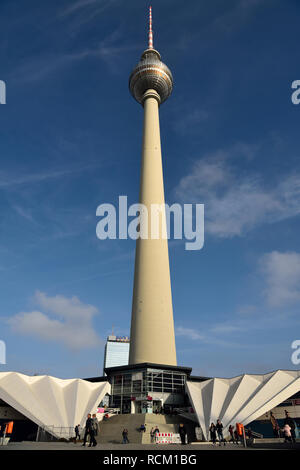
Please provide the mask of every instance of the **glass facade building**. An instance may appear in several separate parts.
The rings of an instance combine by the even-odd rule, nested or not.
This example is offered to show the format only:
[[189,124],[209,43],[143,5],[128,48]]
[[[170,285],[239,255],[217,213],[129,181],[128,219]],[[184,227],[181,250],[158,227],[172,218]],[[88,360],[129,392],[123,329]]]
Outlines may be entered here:
[[130,339],[127,337],[109,336],[106,343],[105,347],[104,356],[104,365],[103,369],[119,366],[128,365],[129,355]]
[[158,366],[149,364],[145,366],[141,365],[136,366],[111,369],[108,373],[111,385],[111,389],[110,406],[119,409],[121,413],[149,413],[162,411],[167,412],[176,406],[183,406],[185,399],[185,385],[188,375],[188,371],[176,367],[165,369]]

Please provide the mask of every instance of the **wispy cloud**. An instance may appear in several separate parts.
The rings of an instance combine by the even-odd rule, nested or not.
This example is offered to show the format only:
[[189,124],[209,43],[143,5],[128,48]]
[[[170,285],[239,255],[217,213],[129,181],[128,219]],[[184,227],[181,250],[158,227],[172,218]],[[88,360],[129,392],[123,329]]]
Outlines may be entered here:
[[180,327],[180,326],[176,328],[176,336],[182,336],[190,338],[192,340],[203,340],[205,339],[204,335],[202,335],[199,333],[194,329],[193,329],[182,327]]
[[21,312],[6,321],[11,327],[14,332],[26,336],[30,336],[43,341],[59,343],[71,350],[78,350],[95,347],[100,345],[101,341],[93,327],[92,322],[93,317],[98,313],[97,308],[91,305],[82,303],[77,297],[68,298],[61,295],[52,297],[48,296],[44,293],[37,291],[34,297],[33,301],[42,310],[34,310],[30,312]]
[[213,333],[220,334],[229,334],[241,331],[244,329],[240,326],[229,324],[221,324],[211,328],[211,332]]
[[[175,330],[176,337],[182,337],[188,339],[189,341],[193,341],[207,345],[226,347],[244,347],[241,343],[235,341],[230,335],[231,334],[241,330],[243,328],[227,324],[221,324],[217,327],[212,327],[207,326],[204,328],[205,334],[201,333],[194,328],[191,328],[179,326],[176,327]],[[228,334],[229,338],[224,340],[225,335]]]
[[208,119],[210,115],[208,111],[204,109],[196,109],[189,111],[184,112],[182,109],[180,113],[176,113],[176,118],[173,125],[175,130],[176,131],[182,134],[192,133],[199,132],[199,127],[202,123]]
[[215,18],[211,24],[211,27],[216,30],[230,32],[230,33],[243,26],[255,12],[256,8],[264,4],[266,0],[238,0],[233,6],[229,4],[229,8],[223,13],[219,15]]
[[31,58],[26,57],[26,61],[22,61],[13,71],[11,79],[20,82],[35,82],[43,79],[63,69],[70,67],[87,59],[95,58],[102,61],[108,66],[110,71],[115,72],[120,70],[120,65],[116,63],[116,58],[118,58],[126,52],[139,49],[136,44],[130,44],[121,40],[122,36],[120,28],[117,28],[101,40],[93,47],[89,47],[81,50],[71,51],[64,51],[47,54],[38,55]]
[[36,173],[13,175],[6,172],[0,172],[0,189],[3,189],[21,185],[26,185],[30,184],[43,182],[43,181],[55,179],[67,176],[75,173],[79,173],[83,171],[87,171],[98,167],[102,164],[98,162],[94,162],[87,165],[82,165],[82,166],[57,169],[51,169]]
[[[224,8],[220,9],[216,9],[216,14],[211,18],[207,18],[200,24],[197,32],[193,33],[185,30],[183,33],[178,35],[177,46],[180,50],[185,51],[191,48],[191,43],[197,43],[201,49],[206,49],[209,45],[212,39],[215,40],[217,36],[223,36],[233,34],[240,30],[243,26],[249,22],[260,6],[267,2],[266,0],[236,0],[238,1],[224,2]],[[199,38],[203,39],[200,42]]]
[[65,8],[61,9],[58,15],[60,19],[65,20],[72,20],[72,29],[73,33],[79,30],[83,25],[92,21],[102,13],[110,7],[114,5],[118,0],[79,0],[76,2],[74,2],[69,6]]
[[105,4],[109,4],[109,0],[103,0],[105,1],[97,0],[80,0],[76,2],[74,2],[69,6],[61,11],[60,16],[67,16],[77,12],[80,10],[87,8],[85,7],[95,6],[96,4],[101,5]]
[[18,205],[14,205],[12,206],[16,213],[21,217],[25,219],[30,222],[35,223],[37,223],[36,222],[32,215],[30,210],[24,208]]
[[242,236],[260,224],[277,222],[300,214],[300,173],[295,172],[289,174],[281,175],[281,179],[273,185],[266,186],[263,176],[255,172],[241,173],[239,169],[234,165],[233,160],[237,155],[251,157],[251,153],[256,151],[244,144],[239,144],[230,149],[226,150],[221,149],[198,160],[194,163],[190,172],[181,179],[175,191],[176,196],[183,202],[196,202],[205,204],[206,215],[205,232],[221,238]]

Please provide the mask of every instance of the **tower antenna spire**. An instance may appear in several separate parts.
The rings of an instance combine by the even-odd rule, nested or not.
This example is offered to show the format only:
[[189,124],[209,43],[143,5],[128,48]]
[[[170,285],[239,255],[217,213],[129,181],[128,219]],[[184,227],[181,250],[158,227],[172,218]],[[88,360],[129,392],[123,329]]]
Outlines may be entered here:
[[152,22],[152,6],[150,6],[149,9],[149,25],[148,42],[148,47],[149,49],[153,49],[153,39]]

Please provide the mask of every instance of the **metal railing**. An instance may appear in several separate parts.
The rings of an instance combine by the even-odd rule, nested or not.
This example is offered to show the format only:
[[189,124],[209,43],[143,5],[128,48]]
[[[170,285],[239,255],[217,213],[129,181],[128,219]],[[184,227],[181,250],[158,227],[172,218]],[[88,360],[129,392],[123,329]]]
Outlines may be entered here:
[[196,414],[191,412],[190,407],[188,408],[174,408],[174,410],[177,414],[178,415],[182,417],[190,420],[196,422],[198,422],[198,419]]
[[74,427],[66,427],[50,425],[45,425],[47,426],[39,427],[36,439],[36,441],[41,441],[41,442],[54,440],[57,439],[66,439],[68,440],[75,437],[75,432]]
[[108,408],[106,408],[104,412],[105,415],[107,413],[112,414],[120,414],[120,408],[116,408],[110,407]]
[[0,438],[0,446],[4,446],[8,445],[9,441],[10,441],[10,437],[4,437],[6,436]]
[[[262,438],[264,437],[263,434],[259,433],[256,432],[251,430],[252,436],[256,438]],[[247,429],[245,429],[246,435],[246,439],[247,437]]]

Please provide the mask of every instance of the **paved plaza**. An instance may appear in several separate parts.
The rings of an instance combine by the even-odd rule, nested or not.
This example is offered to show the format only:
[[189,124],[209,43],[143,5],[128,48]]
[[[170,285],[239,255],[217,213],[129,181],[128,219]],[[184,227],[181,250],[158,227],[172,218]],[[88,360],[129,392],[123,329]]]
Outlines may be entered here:
[[246,447],[230,444],[219,446],[220,445],[213,446],[211,443],[191,444],[183,446],[178,444],[165,445],[151,444],[128,444],[124,445],[120,444],[98,444],[95,448],[83,447],[81,443],[49,442],[31,442],[25,441],[23,442],[14,442],[10,443],[6,446],[0,447],[0,451],[5,450],[23,450],[21,451],[28,450],[30,451],[35,450],[47,450],[66,450],[92,452],[99,450],[108,451],[121,450],[125,451],[140,450],[159,452],[168,451],[189,451],[197,452],[206,450],[216,452],[220,450],[249,451],[265,449],[263,450],[288,450],[292,449],[296,450],[300,450],[300,443],[293,444],[277,443],[268,442],[262,443],[257,443],[252,447]]

